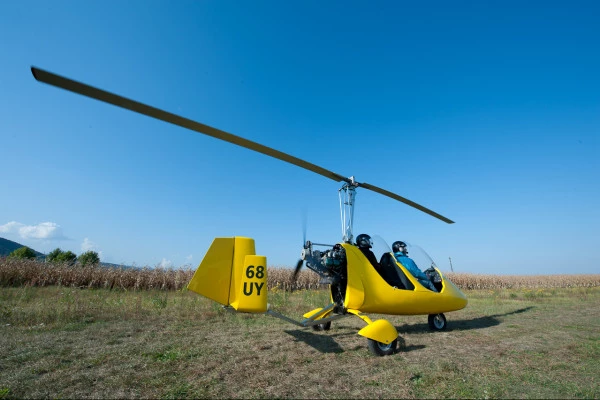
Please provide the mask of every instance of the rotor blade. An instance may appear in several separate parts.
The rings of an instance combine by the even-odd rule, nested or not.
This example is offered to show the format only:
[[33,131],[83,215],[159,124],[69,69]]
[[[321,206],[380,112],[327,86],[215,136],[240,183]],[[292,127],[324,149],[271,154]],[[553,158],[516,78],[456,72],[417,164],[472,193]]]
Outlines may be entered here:
[[378,193],[399,201],[404,203],[419,210],[437,218],[449,224],[455,223],[453,221],[425,207],[403,197],[386,190],[370,184],[366,183],[359,183],[358,185],[365,188]]
[[[342,181],[352,185],[356,185],[352,178],[348,178],[316,165],[285,153],[204,124],[177,115],[121,96],[70,79],[32,66],[31,70],[34,77],[38,81],[126,109],[185,128],[246,148],[289,163],[311,171],[338,182]],[[402,202],[448,223],[454,222],[416,203],[388,191],[366,183],[360,183],[358,185]]]
[[292,164],[324,176],[335,181],[349,181],[349,179],[319,166],[282,152],[218,129],[159,109],[70,79],[35,67],[30,67],[35,80],[117,106],[207,135],[238,145]]

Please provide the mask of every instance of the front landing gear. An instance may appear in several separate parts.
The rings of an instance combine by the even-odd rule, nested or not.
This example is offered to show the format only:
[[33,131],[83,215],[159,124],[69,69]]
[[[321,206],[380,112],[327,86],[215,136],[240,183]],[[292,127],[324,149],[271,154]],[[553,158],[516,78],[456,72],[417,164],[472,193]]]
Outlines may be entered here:
[[368,347],[371,352],[372,353],[378,356],[384,356],[393,354],[396,350],[398,345],[398,333],[394,326],[389,321],[381,319],[379,320],[373,321],[365,315],[356,310],[348,310],[349,313],[356,315],[369,325],[360,330],[358,334],[368,339]]
[[382,343],[372,339],[368,339],[368,347],[371,352],[375,355],[379,356],[383,356],[392,355],[396,351],[398,343],[397,339],[393,340],[392,342],[388,344]]
[[447,322],[445,317],[443,313],[439,313],[441,314],[431,314],[428,316],[428,320],[429,328],[434,331],[441,331],[446,329],[447,327]]

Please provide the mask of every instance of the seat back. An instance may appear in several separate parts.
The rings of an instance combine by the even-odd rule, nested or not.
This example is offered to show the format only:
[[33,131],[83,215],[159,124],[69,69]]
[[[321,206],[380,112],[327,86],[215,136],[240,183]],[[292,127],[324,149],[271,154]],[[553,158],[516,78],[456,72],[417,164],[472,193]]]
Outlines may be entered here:
[[394,286],[400,289],[413,290],[414,286],[406,276],[402,270],[396,265],[396,260],[391,253],[384,253],[381,258],[380,262],[381,268],[381,275],[386,282],[391,286]]

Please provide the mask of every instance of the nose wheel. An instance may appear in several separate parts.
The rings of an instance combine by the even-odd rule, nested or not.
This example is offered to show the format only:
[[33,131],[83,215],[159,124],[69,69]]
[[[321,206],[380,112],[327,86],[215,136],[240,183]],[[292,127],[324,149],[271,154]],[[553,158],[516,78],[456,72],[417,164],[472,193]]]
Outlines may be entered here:
[[431,330],[436,331],[440,331],[445,330],[447,326],[447,322],[445,317],[444,314],[440,313],[441,314],[432,314],[428,316],[428,323]]
[[368,347],[371,353],[378,356],[384,356],[391,355],[395,352],[397,348],[398,340],[396,339],[388,344],[383,343],[372,339],[368,339]]

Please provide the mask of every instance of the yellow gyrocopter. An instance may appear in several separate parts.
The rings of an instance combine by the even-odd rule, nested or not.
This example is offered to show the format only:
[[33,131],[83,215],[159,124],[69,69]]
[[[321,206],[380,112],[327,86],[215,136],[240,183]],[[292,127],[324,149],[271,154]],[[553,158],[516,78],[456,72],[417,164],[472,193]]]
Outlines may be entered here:
[[433,264],[425,271],[437,292],[423,286],[402,263],[398,262],[388,247],[379,261],[370,261],[353,239],[353,220],[356,189],[360,187],[373,191],[401,202],[448,223],[453,221],[408,199],[373,185],[356,181],[353,176],[348,178],[306,161],[263,145],[203,124],[35,67],[30,67],[34,78],[39,81],[235,144],[289,163],[342,183],[339,193],[343,237],[341,242],[329,245],[305,241],[294,275],[305,265],[321,277],[321,282],[330,286],[330,304],[307,312],[299,322],[271,309],[268,303],[267,284],[267,261],[265,256],[255,255],[255,243],[252,238],[242,237],[215,238],[188,285],[189,289],[237,312],[267,314],[302,327],[311,327],[316,330],[329,330],[333,320],[355,315],[367,324],[357,332],[368,339],[368,349],[378,356],[394,354],[398,344],[398,333],[395,327],[385,319],[371,320],[365,313],[396,315],[428,315],[429,328],[442,331],[447,325],[444,313],[463,309],[467,304],[467,297]]

